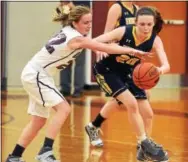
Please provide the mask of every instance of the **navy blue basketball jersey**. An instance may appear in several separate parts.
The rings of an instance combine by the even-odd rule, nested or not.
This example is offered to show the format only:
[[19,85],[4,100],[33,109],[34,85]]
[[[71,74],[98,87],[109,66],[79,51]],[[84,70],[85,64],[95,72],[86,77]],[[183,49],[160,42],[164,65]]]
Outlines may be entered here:
[[120,41],[119,44],[122,46],[126,45],[127,46],[137,49],[147,52],[151,51],[155,37],[157,36],[155,35],[157,34],[153,33],[147,37],[144,41],[139,43],[139,42],[136,38],[135,32],[136,34],[136,27],[134,26],[129,26],[131,25],[127,26],[126,27],[124,35]]
[[[134,68],[137,64],[139,64],[141,60],[138,57],[127,54],[122,54],[118,55],[111,55],[108,57],[99,62],[107,67],[112,67],[110,68],[121,73],[122,72],[126,72],[130,73]],[[138,42],[135,35],[135,26],[129,25],[125,27],[125,33],[119,43],[122,46],[126,46],[131,47],[135,49],[141,50],[146,52],[150,52],[152,48],[156,35],[157,34],[153,33],[147,38],[142,42]]]
[[118,2],[120,1],[116,2],[117,3],[120,5],[122,13],[121,12],[121,16],[118,21],[116,26],[118,27],[120,26],[131,25],[135,24],[135,18],[137,10],[137,8],[133,3],[133,9],[131,10],[122,4],[122,2]]

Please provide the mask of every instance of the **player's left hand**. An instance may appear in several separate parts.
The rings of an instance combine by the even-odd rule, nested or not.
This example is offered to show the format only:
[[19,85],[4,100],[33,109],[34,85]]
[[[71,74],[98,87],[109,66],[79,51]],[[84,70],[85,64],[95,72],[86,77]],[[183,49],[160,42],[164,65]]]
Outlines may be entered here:
[[160,75],[163,74],[163,70],[159,67],[157,67],[157,69]]
[[104,58],[108,57],[109,56],[106,52],[96,51],[95,50],[96,56],[96,62],[98,62],[102,60]]

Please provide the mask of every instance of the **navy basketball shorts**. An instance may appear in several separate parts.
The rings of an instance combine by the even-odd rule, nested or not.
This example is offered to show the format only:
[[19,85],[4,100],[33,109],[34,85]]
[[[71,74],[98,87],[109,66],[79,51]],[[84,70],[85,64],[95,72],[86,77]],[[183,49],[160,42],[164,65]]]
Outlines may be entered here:
[[93,69],[96,80],[99,85],[101,89],[109,95],[115,98],[123,92],[127,90],[129,90],[133,95],[137,99],[147,99],[145,91],[137,87],[134,83],[132,79],[131,74],[119,73],[119,72],[117,73],[111,70],[107,67],[103,65],[99,64],[95,64]]

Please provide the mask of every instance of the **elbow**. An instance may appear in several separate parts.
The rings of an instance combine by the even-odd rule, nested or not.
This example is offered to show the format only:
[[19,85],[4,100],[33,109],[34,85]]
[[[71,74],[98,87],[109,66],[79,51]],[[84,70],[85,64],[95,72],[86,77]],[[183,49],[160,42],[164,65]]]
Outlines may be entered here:
[[166,66],[166,70],[165,71],[166,73],[170,72],[170,65],[168,63]]
[[86,37],[80,37],[78,38],[77,39],[77,43],[79,48],[85,48],[83,49],[90,48],[90,46],[91,42],[90,44],[91,41],[92,40]]

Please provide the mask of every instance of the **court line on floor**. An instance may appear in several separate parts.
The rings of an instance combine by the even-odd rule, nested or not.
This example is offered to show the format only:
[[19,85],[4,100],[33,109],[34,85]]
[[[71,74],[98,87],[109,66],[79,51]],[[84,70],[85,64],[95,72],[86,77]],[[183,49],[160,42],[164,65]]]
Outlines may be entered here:
[[[4,125],[9,123],[13,121],[14,120],[15,120],[14,116],[13,116],[10,114],[3,112],[2,111],[2,115],[5,115],[9,117],[9,120],[7,121],[2,121],[1,125]],[[3,116],[2,117],[3,119]]]

